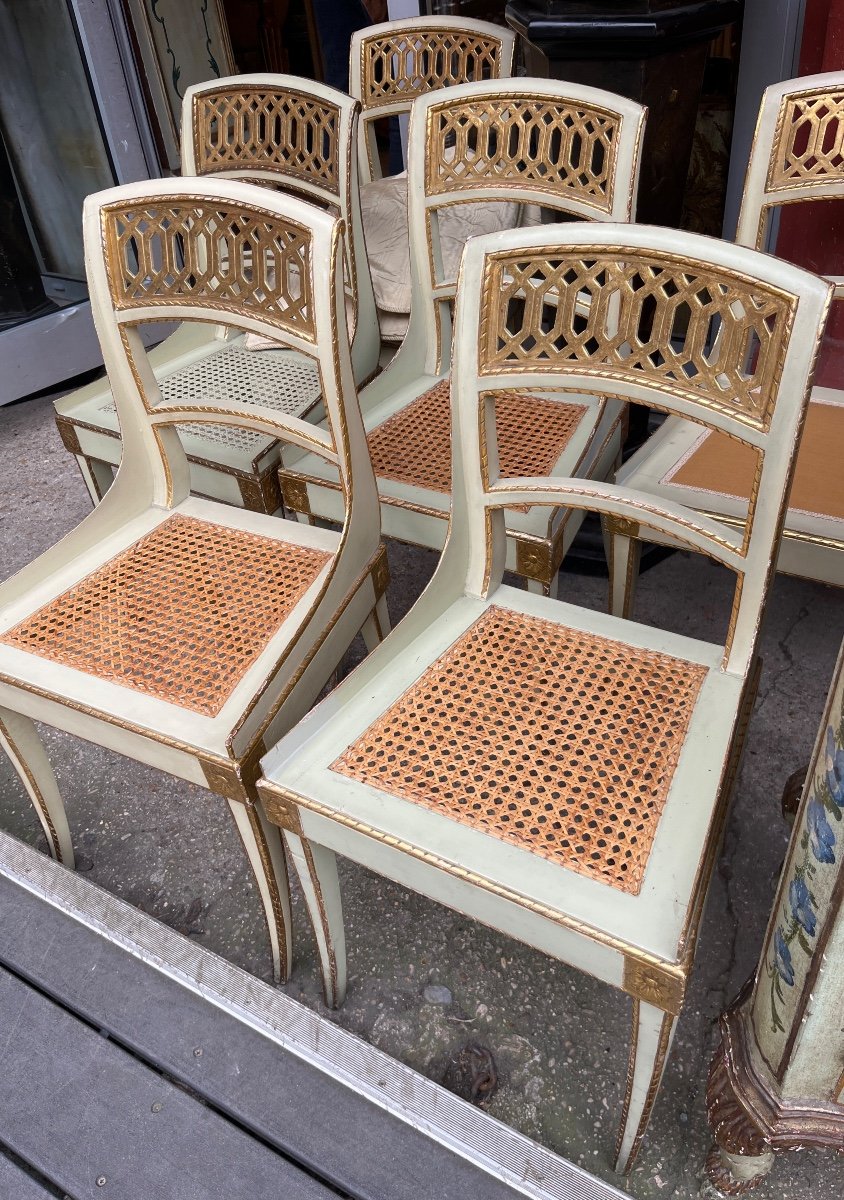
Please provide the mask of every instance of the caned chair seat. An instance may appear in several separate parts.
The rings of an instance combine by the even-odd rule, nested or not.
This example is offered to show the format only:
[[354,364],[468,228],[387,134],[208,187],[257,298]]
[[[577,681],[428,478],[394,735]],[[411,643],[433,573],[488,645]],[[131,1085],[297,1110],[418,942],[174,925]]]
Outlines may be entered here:
[[[343,311],[343,226],[338,218],[296,198],[236,181],[200,179],[132,184],[87,198],[84,213],[85,254],[93,310],[116,411],[102,413],[121,434],[123,451],[115,481],[93,512],[57,545],[0,586],[0,739],[32,800],[54,856],[72,866],[73,854],[64,806],[33,722],[39,720],[219,793],[227,802],[253,869],[267,922],[276,978],[286,973],[290,949],[288,884],[281,839],[263,818],[254,789],[258,759],[269,744],[307,712],[359,630],[370,647],[390,628],[385,602],[386,562],[379,535],[377,492],[365,444]],[[343,481],[345,506],[338,532],[190,495],[191,472],[178,430],[188,444],[206,435],[226,454],[235,449],[258,456],[281,437],[328,455]],[[326,412],[326,430],[319,430],[279,404],[279,389],[266,404],[263,389],[289,368],[312,393],[316,376]],[[184,320],[175,336],[181,365],[159,386],[138,332],[146,322],[172,314]],[[246,333],[274,339],[280,349],[244,362],[240,341]],[[255,274],[243,271],[232,284],[231,266],[248,255],[260,272],[276,271],[272,297]],[[206,355],[196,329],[201,325],[236,335],[212,342]],[[194,354],[205,384],[200,393],[184,382]],[[185,267],[171,270],[178,249]]]
[[[346,305],[356,382],[366,382],[377,370],[380,341],[362,231],[357,183],[357,102],[332,89],[290,75],[243,75],[188,88],[183,101],[182,176],[206,175],[250,181],[269,188],[293,190],[342,216],[346,223]],[[241,399],[295,416],[324,416],[318,370],[312,361],[295,351],[274,349],[272,339],[186,322],[149,355],[165,403]],[[261,512],[276,513],[281,505],[277,474],[281,454],[277,439],[245,430],[220,430],[206,424],[179,428],[191,468],[192,490],[198,494]],[[74,454],[95,503],[108,491],[122,454],[120,433],[108,381],[101,380],[56,401],[57,423],[65,446]],[[251,249],[246,246],[237,264],[222,264],[229,275],[252,271]],[[273,297],[273,266],[269,264],[265,279],[268,301]]]
[[[160,371],[156,372],[163,405],[193,401],[209,403],[249,402],[292,416],[306,416],[321,400],[321,386],[317,367],[302,355],[279,349],[256,351],[247,348],[245,335],[209,341],[206,329],[185,323],[167,344]],[[275,513],[282,505],[278,482],[279,447],[277,439],[246,429],[194,422],[178,429],[190,465],[193,492],[261,512]],[[120,463],[122,447],[116,406],[109,390],[98,383],[76,394],[72,416],[60,415],[56,418],[66,445],[79,446],[82,439],[101,465],[91,479],[108,472],[107,483]],[[158,360],[154,349],[149,360]]]
[[[689,980],[698,929],[758,682],[757,638],[771,578],[772,561],[831,288],[816,276],[748,249],[657,227],[576,223],[470,239],[464,251],[456,307],[452,407],[452,510],[448,538],[432,581],[393,634],[264,758],[258,788],[270,820],[282,828],[314,925],[327,1001],[338,1004],[345,990],[345,946],[335,852],[595,976],[631,996],[633,1024],[625,1100],[616,1152],[617,1170],[628,1171],[644,1136]],[[550,387],[564,397],[621,395],[738,440],[760,456],[743,529],[642,491],[580,477],[516,475],[532,447],[498,446],[511,435],[499,414],[504,394],[518,404]],[[736,586],[724,641],[706,642],[503,585],[507,537],[514,510],[594,511],[632,528],[662,531],[734,571]],[[509,286],[516,276],[531,282],[529,303]],[[713,323],[720,333],[716,347],[705,344]],[[591,302],[579,304],[588,278]]]
[[[405,406],[395,397],[366,414],[367,443],[378,483],[383,534],[439,551],[445,542],[451,508],[451,436],[450,377],[444,378]],[[611,400],[586,393],[549,393],[502,393],[496,408],[500,434],[499,454],[515,475],[543,475],[580,473],[601,477],[611,471],[620,449],[621,406]],[[573,533],[565,524],[577,525],[576,514],[531,506],[518,506],[508,512],[507,569],[529,577],[546,575],[552,566],[551,548],[570,543]],[[342,513],[342,494],[330,465],[310,454],[280,476],[290,508],[314,516],[309,497],[318,496],[318,516],[336,521]]]
[[[682,757],[691,720],[711,724],[713,713],[700,695],[713,663],[692,661],[562,623],[558,611],[545,616],[497,603],[488,605],[430,666],[330,764],[329,769],[355,782],[417,804],[633,896],[640,895],[654,843]],[[723,702],[717,684],[705,692],[709,704]]]
[[185,711],[209,752],[223,755],[230,722],[222,712],[238,687],[251,696],[295,635],[307,607],[306,595],[315,596],[336,554],[340,536],[266,518],[245,518],[233,527],[226,507],[190,500],[168,513],[155,514],[140,524],[152,524],[140,537],[131,524],[101,547],[98,555],[71,566],[86,573],[68,587],[65,570],[3,611],[1,640],[6,678],[37,679],[44,696],[69,697],[96,710],[98,694],[103,696],[101,715],[117,714],[127,721],[142,715],[147,728],[162,737],[172,732],[172,705]]
[[[361,104],[361,134],[358,145],[362,214],[382,341],[399,345],[407,332],[410,308],[408,235],[407,220],[408,184],[406,171],[384,178],[375,135],[375,121],[385,118],[407,115],[416,97],[453,85],[484,79],[510,78],[513,67],[515,33],[503,27],[464,17],[413,17],[365,27],[351,35],[349,89]],[[486,231],[516,224],[518,209],[503,215],[500,206],[486,206]],[[455,230],[466,239],[472,229]]]
[[[414,101],[408,143],[408,223],[411,234],[411,316],[407,337],[387,369],[361,392],[361,406],[381,497],[383,532],[399,540],[439,550],[445,541],[449,511],[450,432],[445,400],[451,368],[451,308],[457,288],[459,260],[448,248],[443,226],[447,218],[482,201],[489,207],[534,204],[589,221],[628,220],[633,216],[645,109],[608,92],[545,80],[501,80],[452,86]],[[547,379],[540,395],[523,388],[501,403],[501,454],[517,447],[525,473],[605,478],[614,471],[621,451],[625,403],[612,393],[601,397],[583,388],[564,393]],[[508,513],[507,567],[525,577],[530,588],[549,592],[555,584],[559,566],[580,525],[582,514],[540,509]],[[314,518],[336,520],[341,497],[325,464],[292,448],[282,453],[281,490],[289,510]],[[515,300],[529,307],[532,282],[518,270],[502,285]],[[585,319],[589,280],[571,291],[579,320]],[[552,341],[555,315],[549,307],[540,317]]]
[[[715,820],[721,770],[728,755],[742,684],[719,671],[720,655],[709,644],[648,629],[501,585],[490,602],[461,597],[417,636],[392,645],[394,659],[379,655],[353,673],[354,682],[320,704],[317,717],[286,737],[268,758],[262,791],[269,816],[287,826],[292,804],[304,835],[415,888],[426,864],[443,872],[441,900],[450,896],[463,912],[485,905],[484,921],[547,952],[555,940],[544,926],[526,927],[525,912],[533,911],[586,938],[585,946],[561,933],[569,962],[619,986],[626,966],[617,949],[622,944],[654,957],[670,974],[685,932],[699,868],[699,842]],[[469,900],[470,888],[482,888],[484,901]],[[406,846],[389,849],[400,829]]]
[[[815,387],[809,404],[777,560],[777,571],[844,587],[844,471],[840,468],[844,449],[844,395],[835,389]],[[744,524],[755,475],[754,450],[716,432],[702,432],[698,426],[671,417],[649,441],[647,455],[619,471],[619,482],[715,515],[737,527]]]
[[[844,198],[844,161],[840,154],[825,151],[841,137],[844,74],[839,72],[799,78],[770,86],[763,94],[736,231],[737,244],[764,249],[774,215],[785,205]],[[844,389],[817,386],[813,389],[777,558],[777,570],[844,588],[844,474],[840,466],[844,452]],[[745,523],[754,480],[754,451],[719,434],[706,435],[680,418],[670,418],[623,466],[616,477],[620,483],[665,499],[674,499],[740,527]],[[634,603],[640,545],[610,523],[607,531],[611,544],[611,609],[629,615]],[[844,297],[844,281],[831,277],[838,302]],[[673,545],[673,541],[655,534],[651,540]]]
[[[374,470],[381,477],[450,494],[452,489],[450,380],[444,380],[403,409],[374,427],[367,439]],[[513,476],[550,474],[586,415],[587,406],[557,401],[545,397],[502,393],[496,404],[496,419],[502,470]]]

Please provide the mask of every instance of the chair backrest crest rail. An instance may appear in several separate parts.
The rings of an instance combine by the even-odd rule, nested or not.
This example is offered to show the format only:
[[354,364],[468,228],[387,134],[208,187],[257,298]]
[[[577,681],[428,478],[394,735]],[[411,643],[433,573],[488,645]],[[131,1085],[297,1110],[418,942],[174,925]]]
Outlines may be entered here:
[[559,200],[561,189],[571,201],[606,214],[612,212],[616,154],[622,118],[617,112],[603,110],[598,104],[587,107],[581,98],[548,97],[539,93],[532,95],[522,86],[513,86],[510,95],[487,94],[470,103],[464,96],[443,98],[428,110],[426,192],[429,197],[484,188],[492,180],[508,180],[538,188]]
[[775,392],[782,372],[786,342],[797,300],[781,289],[744,278],[737,272],[712,269],[678,254],[655,256],[622,248],[582,245],[570,251],[551,241],[528,255],[505,251],[489,254],[484,278],[478,367],[480,375],[533,372],[542,364],[562,376],[596,374],[613,383],[624,381],[649,393],[646,402],[662,407],[678,396],[687,401],[687,415],[695,415],[695,406],[717,410],[729,419],[729,433],[756,443],[747,430],[767,431]]
[[358,142],[360,107],[358,100],[325,85],[289,74],[243,74],[192,86],[185,93],[182,112],[182,168],[184,176],[227,177],[298,195],[344,219],[345,288],[353,302],[353,361],[357,380],[368,378],[376,368],[380,346],[373,291],[365,249],[358,183]]
[[103,233],[109,260],[109,283],[112,301],[118,312],[169,305],[194,306],[199,310],[223,307],[230,314],[254,318],[312,341],[315,336],[313,301],[312,234],[303,224],[254,205],[220,201],[211,203],[199,194],[165,201],[152,197],[135,205],[119,203],[102,208]]
[[801,85],[784,96],[777,119],[776,153],[770,158],[766,184],[770,192],[802,185],[810,186],[825,175],[840,175],[844,167],[844,88],[839,74],[836,86],[823,85],[807,88]]
[[192,156],[196,174],[251,170],[292,177],[309,184],[321,185],[329,196],[339,197],[343,182],[339,145],[341,114],[339,104],[296,91],[290,86],[278,91],[265,85],[249,88],[245,77],[239,82],[209,90],[197,90],[192,97]]
[[[800,202],[844,199],[844,73],[837,71],[810,76],[771,85],[763,94],[747,172],[735,240],[742,245],[764,249],[773,213],[779,207]],[[844,280],[834,279],[837,298],[844,297]]]
[[425,342],[428,370],[438,373],[450,339],[449,303],[457,289],[456,268],[444,263],[441,238],[442,218],[457,206],[499,203],[539,205],[576,219],[628,221],[634,219],[641,146],[647,111],[642,105],[599,89],[544,80],[505,79],[460,85],[417,99],[411,115],[408,148],[408,220],[410,232],[412,299],[408,342]]

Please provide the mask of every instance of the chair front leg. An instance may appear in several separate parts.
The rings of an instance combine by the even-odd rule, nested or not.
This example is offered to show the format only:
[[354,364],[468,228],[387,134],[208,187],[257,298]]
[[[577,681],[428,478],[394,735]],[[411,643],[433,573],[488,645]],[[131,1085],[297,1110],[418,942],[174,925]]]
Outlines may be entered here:
[[74,855],[63,801],[52,769],[33,721],[11,710],[0,708],[0,743],[26,788],[47,838],[50,854],[57,861],[72,869],[74,865]]
[[334,852],[285,829],[284,836],[287,847],[300,880],[318,946],[326,1005],[330,1008],[338,1008],[346,997],[346,961],[345,936],[339,882]]
[[292,952],[289,884],[284,850],[279,829],[267,821],[260,804],[229,800],[228,802],[256,879],[267,922],[272,952],[274,981],[285,982],[289,975]]
[[652,1005],[634,999],[631,1041],[625,1101],[616,1147],[615,1170],[621,1174],[628,1174],[632,1168],[647,1127],[662,1077],[672,1040],[677,1018]]

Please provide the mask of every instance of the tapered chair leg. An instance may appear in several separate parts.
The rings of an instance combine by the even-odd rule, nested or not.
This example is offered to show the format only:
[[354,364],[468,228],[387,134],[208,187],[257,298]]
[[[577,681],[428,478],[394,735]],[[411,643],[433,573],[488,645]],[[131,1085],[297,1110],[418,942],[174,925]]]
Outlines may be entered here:
[[288,978],[292,957],[289,885],[283,845],[279,829],[267,821],[260,804],[228,801],[256,879],[268,926],[272,953],[274,980],[282,983]]
[[0,742],[27,790],[47,838],[50,854],[57,861],[70,868],[74,868],[74,855],[64,806],[53,771],[34,723],[27,717],[6,709],[0,709]]
[[103,498],[113,482],[114,472],[111,464],[82,455],[76,455],[77,461],[81,473],[92,500],[95,505]]
[[375,607],[363,625],[361,631],[368,653],[372,651],[389,634],[391,627],[390,619],[385,597],[382,595],[377,602]]
[[617,1141],[615,1171],[626,1175],[631,1170],[647,1127],[664,1070],[676,1023],[675,1017],[652,1005],[634,999],[631,1042],[626,1092],[622,1119]]
[[322,971],[325,1000],[328,1007],[335,1008],[342,1004],[346,994],[346,961],[345,938],[339,882],[334,852],[285,830],[284,835],[287,847],[300,880],[316,938]]
[[633,605],[640,564],[641,546],[639,539],[612,532],[604,525],[604,534],[607,552],[610,580],[609,610],[612,615],[628,619],[632,616]]

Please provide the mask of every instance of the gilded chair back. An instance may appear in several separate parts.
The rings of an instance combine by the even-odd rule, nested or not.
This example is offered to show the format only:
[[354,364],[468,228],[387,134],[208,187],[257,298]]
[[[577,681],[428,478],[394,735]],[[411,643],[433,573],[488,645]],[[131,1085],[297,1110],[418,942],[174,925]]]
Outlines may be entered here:
[[380,178],[382,174],[375,138],[374,121],[380,117],[408,113],[416,97],[451,85],[486,79],[508,78],[512,75],[515,38],[513,31],[491,23],[452,17],[425,17],[394,21],[366,27],[352,34],[350,53],[350,93],[361,101],[362,109],[362,134],[359,145],[360,178],[364,181]]
[[634,219],[642,137],[647,110],[638,104],[599,89],[548,80],[501,80],[462,85],[417,99],[411,116],[408,150],[408,194],[412,287],[411,315],[407,339],[398,356],[425,353],[424,371],[437,375],[448,361],[451,337],[451,301],[457,292],[457,274],[445,274],[440,235],[440,217],[461,205],[487,202],[536,204],[576,219],[626,221]]
[[375,306],[366,253],[360,207],[357,167],[360,103],[330,87],[292,75],[270,74],[246,74],[195,85],[186,90],[182,110],[182,176],[211,175],[234,178],[296,193],[342,217],[347,229],[345,286],[352,301],[354,314],[353,360],[357,379],[364,379],[376,369],[380,344]]
[[[454,491],[451,542],[445,553],[454,571],[462,561],[467,592],[484,596],[501,581],[505,548],[504,507],[541,504],[607,513],[634,535],[651,528],[728,566],[738,577],[724,653],[724,670],[744,675],[752,660],[762,611],[772,572],[817,351],[831,295],[831,287],[814,275],[758,252],[712,239],[654,227],[591,224],[509,231],[469,241],[463,258],[453,363]],[[758,463],[746,526],[738,530],[696,511],[620,486],[587,480],[500,479],[495,434],[495,395],[510,390],[591,392],[637,402],[723,432],[754,449]]]
[[[344,540],[360,553],[378,544],[377,496],[357,402],[343,308],[342,265],[344,222],[297,198],[229,179],[198,178],[134,183],[87,197],[83,213],[85,246],[93,313],[120,422],[124,453],[116,481],[103,504],[144,508],[150,503],[171,507],[185,499],[189,491],[189,466],[174,427],[200,423],[261,432],[317,453],[338,469],[346,504]],[[282,346],[310,357],[318,367],[327,420],[324,431],[297,417],[253,403],[196,396],[164,404],[138,330],[147,321],[204,321],[273,338]]]
[[[844,72],[831,72],[786,81],[768,87],[763,94],[746,177],[736,235],[739,244],[761,249],[765,247],[772,217],[778,207],[801,202],[844,198]],[[836,297],[844,297],[844,279],[833,278]]]

